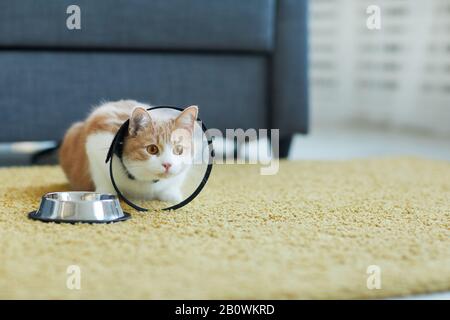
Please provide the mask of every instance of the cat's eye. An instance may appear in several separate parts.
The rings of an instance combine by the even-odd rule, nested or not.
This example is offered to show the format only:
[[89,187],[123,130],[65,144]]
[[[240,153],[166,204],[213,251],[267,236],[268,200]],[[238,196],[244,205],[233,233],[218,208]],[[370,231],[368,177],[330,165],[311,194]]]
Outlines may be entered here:
[[153,155],[155,155],[159,153],[159,147],[154,144],[150,144],[152,145],[147,146],[147,152]]
[[173,153],[176,155],[181,155],[183,152],[183,146],[179,145],[175,145],[173,149]]

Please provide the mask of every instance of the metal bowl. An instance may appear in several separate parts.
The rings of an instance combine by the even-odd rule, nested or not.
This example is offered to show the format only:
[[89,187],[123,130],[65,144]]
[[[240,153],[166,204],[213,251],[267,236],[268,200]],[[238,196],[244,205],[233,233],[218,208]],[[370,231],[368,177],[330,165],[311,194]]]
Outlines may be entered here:
[[60,222],[75,223],[79,222],[90,223],[107,223],[123,221],[129,219],[130,215],[122,210],[119,200],[115,195],[90,192],[56,192],[45,194],[42,198],[39,210],[29,213],[29,218],[46,222]]

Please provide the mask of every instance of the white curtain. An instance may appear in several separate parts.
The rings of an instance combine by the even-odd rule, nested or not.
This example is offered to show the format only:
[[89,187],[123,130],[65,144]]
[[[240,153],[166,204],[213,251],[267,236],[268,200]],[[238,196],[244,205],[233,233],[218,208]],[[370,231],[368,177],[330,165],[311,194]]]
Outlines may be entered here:
[[[391,128],[409,129],[446,135],[450,135],[450,0],[311,0],[310,5],[310,69],[311,97],[313,124],[368,124]],[[381,9],[381,30],[369,30],[366,25],[367,16],[366,9],[369,5],[378,5]]]

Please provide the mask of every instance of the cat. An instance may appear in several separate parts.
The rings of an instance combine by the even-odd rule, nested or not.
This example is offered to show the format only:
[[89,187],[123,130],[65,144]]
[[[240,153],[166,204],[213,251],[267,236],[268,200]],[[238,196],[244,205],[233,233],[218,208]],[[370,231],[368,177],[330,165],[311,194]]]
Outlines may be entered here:
[[60,164],[73,190],[92,191],[103,193],[116,194],[109,175],[109,164],[105,163],[106,156],[114,136],[122,124],[129,118],[129,128],[124,140],[122,161],[114,154],[113,167],[114,177],[120,191],[128,197],[137,199],[158,200],[172,202],[180,202],[183,197],[181,188],[192,163],[193,147],[192,143],[194,128],[198,113],[198,106],[190,106],[181,112],[166,108],[147,111],[151,106],[132,100],[121,100],[114,102],[107,102],[95,108],[84,122],[77,122],[70,127],[64,137],[59,153]]

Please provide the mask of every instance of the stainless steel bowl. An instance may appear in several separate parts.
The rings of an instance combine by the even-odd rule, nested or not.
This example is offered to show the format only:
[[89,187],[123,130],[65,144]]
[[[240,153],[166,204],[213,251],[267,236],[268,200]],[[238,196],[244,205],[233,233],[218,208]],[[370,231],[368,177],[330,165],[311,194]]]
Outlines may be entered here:
[[122,210],[119,200],[115,195],[90,192],[56,192],[45,194],[42,198],[39,209],[30,213],[29,218],[46,222],[63,222],[74,223],[78,222],[93,223],[106,223],[122,221],[129,219],[130,215]]

